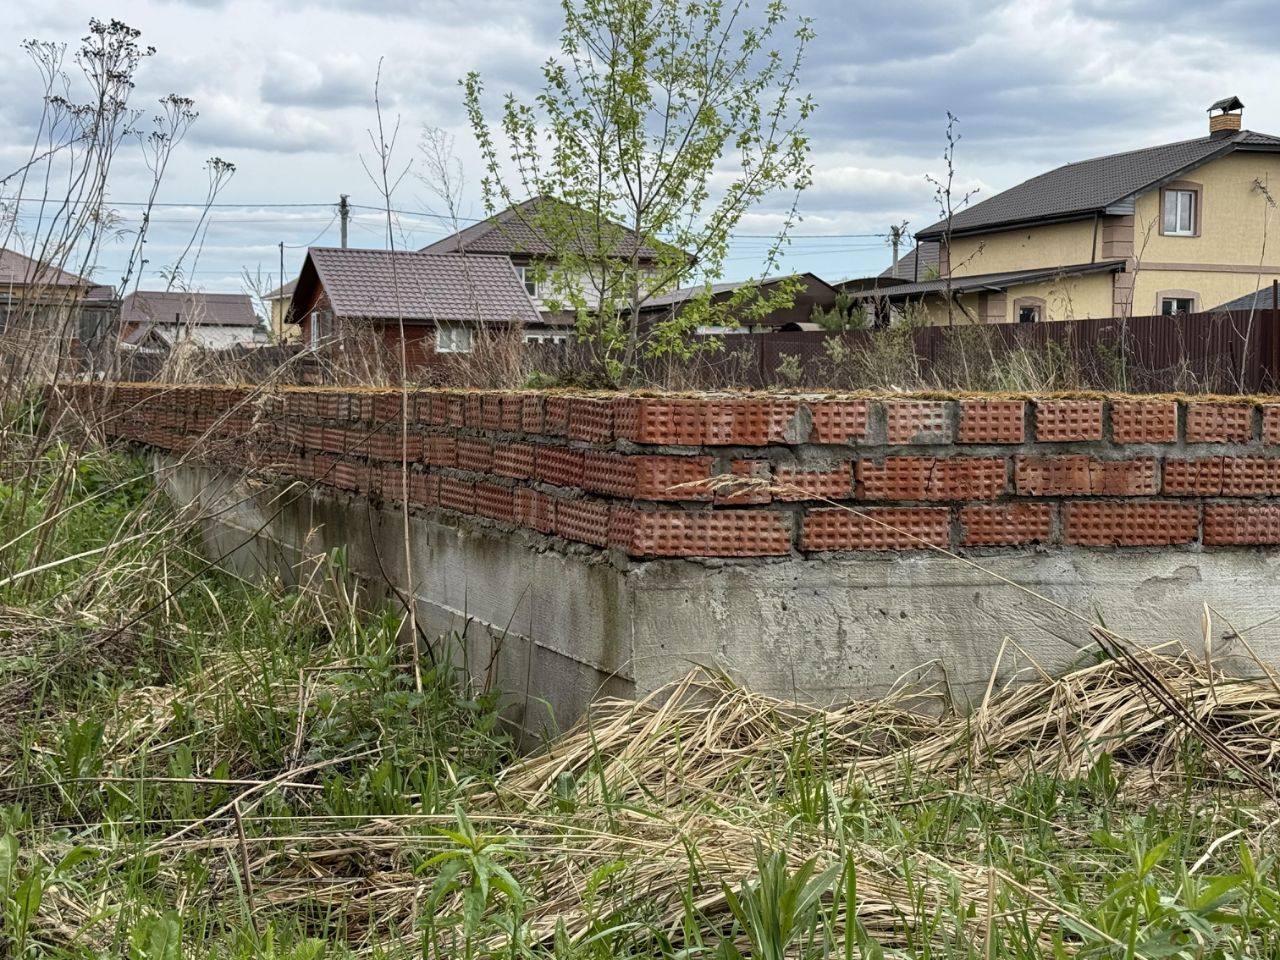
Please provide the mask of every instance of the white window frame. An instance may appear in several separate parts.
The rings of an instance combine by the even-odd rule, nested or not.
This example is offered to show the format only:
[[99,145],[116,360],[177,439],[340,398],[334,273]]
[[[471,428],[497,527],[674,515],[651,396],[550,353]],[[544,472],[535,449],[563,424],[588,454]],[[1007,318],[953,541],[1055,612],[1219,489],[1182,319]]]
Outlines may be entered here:
[[[1043,308],[1038,304],[1022,304],[1018,306],[1018,315],[1014,321],[1018,323],[1035,323],[1042,322],[1043,318],[1042,312]],[[1029,320],[1023,320],[1022,315],[1023,311],[1032,311],[1032,318]]]
[[1163,234],[1167,236],[1194,236],[1196,216],[1196,191],[1187,189],[1171,189],[1164,192],[1162,216]]
[[530,344],[564,344],[569,342],[570,334],[566,333],[539,331],[525,332],[523,335],[524,342]]
[[532,264],[513,265],[520,281],[524,286],[527,294],[533,299],[541,299],[543,291],[543,283],[537,279],[538,268]]
[[323,310],[316,309],[311,312],[310,319],[310,345],[312,349],[318,348],[323,340],[323,334],[321,330],[321,322],[323,318]]
[[472,352],[473,344],[472,330],[468,325],[452,323],[441,323],[436,326],[435,352],[446,354],[463,354]]
[[[1187,296],[1171,295],[1161,297],[1160,306],[1160,315],[1165,316],[1176,316],[1183,312],[1189,314],[1195,312],[1196,303],[1195,298]],[[1176,305],[1180,302],[1184,302],[1188,304],[1187,310],[1179,310]],[[1165,306],[1172,303],[1175,308],[1166,314]]]

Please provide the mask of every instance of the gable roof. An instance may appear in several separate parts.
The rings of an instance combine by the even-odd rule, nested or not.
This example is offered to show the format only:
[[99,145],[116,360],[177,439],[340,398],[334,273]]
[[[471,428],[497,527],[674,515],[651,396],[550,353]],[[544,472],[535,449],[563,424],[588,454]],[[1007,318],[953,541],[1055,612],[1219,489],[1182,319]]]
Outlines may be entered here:
[[606,221],[598,227],[589,211],[550,197],[538,196],[525,201],[422,248],[423,253],[473,253],[539,257],[554,254],[555,247],[539,224],[539,217],[562,217],[572,225],[580,225],[584,238],[589,239],[599,230],[599,241],[611,243],[610,256],[620,259],[630,257],[635,245],[640,242],[639,257],[643,260],[656,260],[660,254],[655,246],[641,241],[635,232],[613,221]]
[[[1187,171],[1234,151],[1280,152],[1280,137],[1243,130],[1105,156],[1068,164],[1031,179],[953,214],[950,233],[960,235],[1042,221],[1064,221],[1099,214]],[[945,237],[948,225],[944,219],[916,234],[917,240],[936,240]]]
[[[1104,272],[1123,272],[1125,265],[1124,260],[1109,260],[1084,264],[952,277],[949,283],[952,294],[984,290],[1001,291],[1013,286],[1070,276]],[[898,284],[876,289],[845,291],[855,299],[891,300],[946,293],[948,286],[947,278]]]
[[58,288],[83,288],[87,299],[114,299],[114,289],[109,286],[97,284],[90,280],[7,248],[0,248],[0,288],[12,285],[35,285]]
[[1270,283],[1255,291],[1214,307],[1210,312],[1223,312],[1261,310],[1273,310],[1278,306],[1274,297],[1274,288]]
[[539,322],[538,312],[507,258],[497,256],[448,254],[344,248],[309,248],[294,291],[290,310],[298,317],[314,301],[321,286],[336,317],[358,319],[406,320],[412,322]]
[[297,283],[297,278],[294,279],[275,289],[263,295],[263,300],[269,300],[288,299],[292,295]]
[[258,319],[253,309],[252,298],[247,294],[213,293],[170,291],[135,291],[124,298],[121,305],[121,320],[126,323],[150,323],[168,325],[257,326]]

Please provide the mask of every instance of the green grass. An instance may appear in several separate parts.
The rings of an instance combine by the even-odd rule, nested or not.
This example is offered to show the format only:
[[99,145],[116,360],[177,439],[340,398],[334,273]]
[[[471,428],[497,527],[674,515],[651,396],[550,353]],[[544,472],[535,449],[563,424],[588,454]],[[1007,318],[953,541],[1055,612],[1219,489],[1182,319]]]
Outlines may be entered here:
[[[55,561],[47,572],[0,588],[0,957],[365,957],[762,958],[806,957],[1026,958],[1050,956],[1231,958],[1280,956],[1280,882],[1273,805],[1175,724],[1139,734],[1131,720],[1081,762],[1069,722],[1062,743],[960,728],[942,748],[937,727],[889,703],[824,714],[753,697],[719,680],[699,680],[667,704],[607,705],[549,756],[516,759],[494,695],[477,694],[443,638],[418,690],[395,611],[363,612],[352,603],[340,551],[318,560],[300,590],[208,570],[195,542],[126,456],[53,450],[33,471],[13,458],[0,485],[3,578]],[[1250,743],[1277,736],[1280,712],[1262,684],[1248,713]],[[1133,703],[1119,670],[1095,673],[1098,703]],[[57,514],[42,536],[24,532]]]

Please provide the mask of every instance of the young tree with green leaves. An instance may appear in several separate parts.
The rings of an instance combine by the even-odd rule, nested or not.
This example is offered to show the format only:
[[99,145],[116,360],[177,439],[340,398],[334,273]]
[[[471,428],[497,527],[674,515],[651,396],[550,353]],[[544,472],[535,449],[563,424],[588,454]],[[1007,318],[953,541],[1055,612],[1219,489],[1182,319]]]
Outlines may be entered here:
[[[491,213],[531,196],[549,200],[519,207],[521,226],[537,237],[545,299],[574,313],[579,337],[595,347],[597,358],[615,381],[628,376],[640,356],[691,355],[698,347],[692,335],[699,325],[746,322],[792,302],[796,290],[784,283],[765,294],[751,284],[713,305],[707,284],[723,276],[733,231],[751,209],[777,194],[791,195],[779,228],[763,255],[760,277],[775,272],[789,231],[797,219],[796,200],[811,179],[809,144],[802,127],[815,105],[799,88],[800,67],[813,30],[807,17],[791,21],[783,0],[772,0],[756,15],[743,0],[561,0],[565,18],[559,53],[543,66],[543,88],[531,105],[508,93],[496,124],[485,116],[483,80],[474,72],[463,81],[466,108],[485,163],[484,198]],[[696,278],[705,285],[682,306],[646,323],[644,305],[657,294],[688,286]]]

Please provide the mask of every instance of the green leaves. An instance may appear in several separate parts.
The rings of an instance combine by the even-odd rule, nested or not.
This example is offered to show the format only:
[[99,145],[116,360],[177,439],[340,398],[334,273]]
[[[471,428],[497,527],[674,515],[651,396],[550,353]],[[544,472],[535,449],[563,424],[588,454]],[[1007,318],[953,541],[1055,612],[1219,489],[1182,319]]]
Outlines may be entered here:
[[831,891],[841,873],[841,865],[837,863],[817,874],[817,858],[806,860],[793,872],[789,869],[786,852],[782,850],[767,852],[761,847],[756,848],[758,879],[744,884],[736,893],[726,885],[723,892],[730,911],[751,943],[753,960],[789,960],[793,943],[802,935],[811,932],[817,923],[818,909],[822,897]]
[[[790,204],[760,259],[759,276],[778,274],[782,245],[796,218],[795,199],[810,181],[809,142],[801,126],[813,110],[812,100],[798,91],[800,65],[814,31],[803,17],[786,40],[787,7],[776,1],[754,17],[743,0],[681,3],[676,0],[564,0],[560,55],[543,66],[543,87],[530,106],[508,95],[495,122],[486,117],[482,79],[473,72],[462,81],[467,113],[487,169],[482,184],[491,213],[531,196],[556,201],[516,207],[519,236],[532,238],[527,254],[554,267],[550,298],[576,317],[577,336],[592,347],[599,365],[617,379],[630,376],[639,357],[688,356],[717,342],[694,334],[698,326],[729,326],[750,322],[753,297],[746,293],[708,320],[705,298],[695,297],[691,310],[646,310],[655,296],[725,275],[731,233],[751,209],[774,194],[791,194]],[[777,302],[790,306],[784,291]]]
[[170,910],[160,915],[143,918],[134,925],[130,939],[129,956],[130,960],[179,960],[181,953],[181,921],[177,912]]

